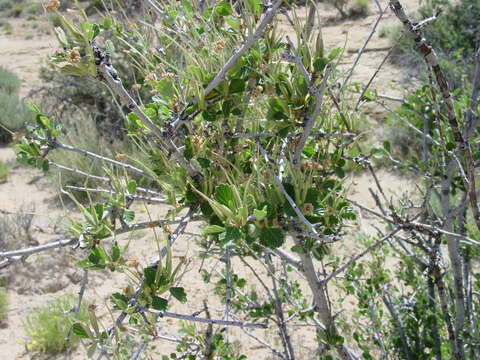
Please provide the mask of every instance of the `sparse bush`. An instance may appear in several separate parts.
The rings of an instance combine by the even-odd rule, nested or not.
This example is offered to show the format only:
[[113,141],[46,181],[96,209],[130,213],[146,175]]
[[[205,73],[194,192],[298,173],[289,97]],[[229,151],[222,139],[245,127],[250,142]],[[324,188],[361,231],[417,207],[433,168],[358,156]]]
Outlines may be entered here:
[[21,83],[19,78],[13,73],[5,68],[1,66],[0,67],[0,92],[5,93],[8,95],[17,95],[20,88]]
[[8,172],[9,171],[8,167],[6,163],[0,160],[0,183],[2,183],[6,181],[7,180]]
[[33,117],[33,113],[23,102],[18,99],[17,95],[10,95],[0,92],[0,107],[2,110],[0,113],[0,143],[7,143],[13,139],[13,133],[17,132],[23,128],[25,124],[32,121]]
[[[35,353],[56,354],[69,350],[77,343],[78,339],[73,333],[67,338],[71,328],[75,321],[73,314],[73,310],[77,305],[76,300],[74,295],[65,295],[55,299],[50,303],[40,308],[32,310],[27,316],[23,324],[28,339],[26,345],[28,350]],[[78,316],[78,321],[88,322],[88,305],[83,301]]]
[[368,15],[369,9],[369,0],[354,0],[351,4],[348,9],[348,16],[351,17],[364,17]]
[[0,286],[0,326],[4,326],[6,323],[8,316],[8,307],[9,307],[7,290],[3,287]]
[[34,216],[33,214],[34,208],[20,208],[20,210],[15,214],[0,216],[0,252],[11,250],[27,245],[37,244],[32,236],[32,223]]
[[4,68],[0,66],[0,109],[2,109],[0,112],[0,143],[8,143],[12,138],[12,134],[23,128],[25,124],[33,120],[33,114],[18,97],[18,92],[20,88],[20,81],[16,75]]

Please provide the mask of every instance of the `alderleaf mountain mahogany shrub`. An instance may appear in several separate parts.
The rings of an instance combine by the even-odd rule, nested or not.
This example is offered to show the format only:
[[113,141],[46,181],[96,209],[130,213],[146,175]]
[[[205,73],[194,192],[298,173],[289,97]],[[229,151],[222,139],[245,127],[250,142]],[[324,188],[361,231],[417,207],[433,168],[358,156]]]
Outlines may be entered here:
[[[122,325],[127,322],[135,331],[137,344],[129,358],[138,359],[153,342],[161,341],[154,326],[166,316],[184,321],[180,338],[160,337],[178,343],[175,353],[161,355],[165,358],[245,359],[244,346],[234,346],[232,327],[236,327],[277,359],[305,358],[297,339],[299,328],[304,343],[314,343],[314,358],[328,359],[391,358],[478,359],[478,277],[475,268],[480,217],[476,195],[476,154],[472,148],[477,138],[479,68],[476,72],[470,106],[463,114],[452,105],[450,91],[432,49],[422,35],[422,29],[411,22],[397,0],[389,3],[431,68],[435,105],[444,116],[438,118],[437,132],[423,134],[426,144],[421,162],[406,165],[392,156],[389,142],[379,149],[364,149],[355,131],[362,103],[381,100],[367,86],[353,85],[350,80],[354,67],[343,74],[337,67],[343,49],[324,49],[315,3],[308,3],[308,17],[303,24],[286,1],[243,0],[241,15],[229,1],[145,1],[145,7],[157,20],[130,22],[112,13],[93,23],[80,9],[78,19],[64,19],[56,31],[62,48],[51,58],[59,71],[80,77],[89,77],[108,87],[127,110],[126,125],[129,136],[141,146],[148,160],[132,164],[123,161],[126,155],[108,158],[61,141],[62,125],[35,106],[36,120],[18,148],[18,160],[49,171],[49,155],[62,148],[104,162],[104,173],[80,172],[86,178],[105,182],[103,188],[78,187],[74,190],[105,194],[105,200],[79,206],[85,218],[73,222],[71,237],[41,246],[0,253],[3,266],[54,247],[72,246],[85,273],[77,304],[81,304],[89,272],[103,269],[123,273],[136,283],[134,290],[114,292],[110,298],[115,317],[112,324],[101,323],[93,310],[88,321],[76,321],[71,330],[88,346],[88,355],[98,358],[119,358],[125,336]],[[183,260],[174,260],[172,250],[191,221],[202,219],[202,257],[220,259],[224,268],[202,274],[205,282],[215,282],[215,292],[224,303],[224,318],[213,318],[206,302],[192,315],[168,311],[176,302],[185,303],[196,289],[181,287]],[[368,157],[383,157],[406,173],[413,172],[419,181],[415,195],[394,203],[386,195]],[[163,228],[165,242],[151,263],[130,267],[119,234],[147,228]],[[346,165],[353,162],[370,170],[375,183],[371,191],[378,209],[371,209],[349,198],[346,188]],[[141,98],[122,84],[122,73],[117,70],[112,36],[127,45],[131,63],[141,75],[137,86],[148,89],[149,95]],[[342,257],[340,247],[350,247],[352,233],[361,234],[356,218],[358,209],[374,216],[378,233],[356,239],[362,249]],[[169,208],[168,217],[136,222],[132,202],[162,203]],[[295,31],[291,38],[278,34],[276,18],[283,15]],[[265,340],[268,330],[278,335],[275,343]],[[353,299],[354,308],[346,308],[344,297]],[[238,275],[246,271],[251,274],[252,281]],[[351,90],[361,88],[360,96]]]

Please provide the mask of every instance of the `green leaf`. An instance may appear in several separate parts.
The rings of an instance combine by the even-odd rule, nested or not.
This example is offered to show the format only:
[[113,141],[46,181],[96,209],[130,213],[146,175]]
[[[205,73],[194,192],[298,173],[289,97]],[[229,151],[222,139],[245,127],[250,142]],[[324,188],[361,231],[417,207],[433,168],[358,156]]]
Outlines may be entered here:
[[111,27],[112,23],[113,23],[111,18],[105,17],[103,20],[103,26],[105,29],[109,29]]
[[267,206],[265,205],[262,210],[256,209],[254,211],[254,215],[257,221],[262,221],[267,215]]
[[325,67],[328,63],[328,60],[320,57],[318,58],[316,58],[313,63],[314,70],[317,72],[323,72],[323,71]]
[[206,226],[203,230],[203,234],[206,235],[216,234],[221,233],[225,231],[225,228],[217,225],[208,225],[210,226]]
[[260,243],[265,246],[271,248],[277,248],[283,245],[283,244],[285,240],[285,235],[282,229],[278,228],[262,228],[261,227],[259,239],[260,237]]
[[226,206],[232,210],[235,209],[234,197],[234,193],[230,185],[224,184],[219,184],[215,189],[215,196],[214,194],[215,200],[216,200],[221,204]]
[[388,152],[391,152],[391,145],[389,141],[384,141],[383,144],[384,149]]
[[90,338],[89,333],[85,329],[82,324],[78,323],[74,323],[72,327],[72,331],[77,337],[82,338]]
[[160,297],[154,296],[152,298],[152,306],[155,310],[162,311],[166,311],[168,308],[168,301],[165,299]]
[[174,297],[182,303],[186,303],[187,299],[187,296],[183,287],[171,287],[169,290],[172,296]]
[[231,15],[232,11],[231,5],[226,1],[221,1],[218,5],[216,9],[216,12],[218,15],[225,16]]
[[188,136],[185,140],[185,146],[184,153],[183,153],[186,159],[188,160],[192,159],[194,155],[193,146],[189,137]]
[[333,49],[328,56],[328,58],[330,61],[334,59],[342,52],[342,48],[340,47],[336,47],[338,48]]
[[374,149],[372,152],[372,156],[377,159],[382,159],[386,154],[384,149]]
[[127,189],[130,195],[135,193],[137,188],[137,184],[135,180],[130,180],[127,185]]
[[158,271],[152,267],[147,267],[144,269],[145,283],[149,287],[155,284],[156,272]]
[[241,233],[239,229],[235,227],[227,227],[226,230],[224,240],[223,238],[224,243],[228,243],[237,241],[237,240],[241,239]]
[[113,262],[116,262],[120,257],[120,251],[119,247],[115,244],[114,246],[113,244],[111,251],[112,249],[111,257]]
[[210,160],[205,158],[199,157],[197,160],[202,168],[204,169],[208,169],[211,165],[211,161]]
[[124,210],[122,215],[122,219],[127,223],[133,221],[135,217],[135,212],[132,210]]
[[187,14],[192,14],[194,10],[192,5],[190,1],[183,0],[182,3],[182,5],[184,9]]
[[237,79],[232,79],[229,86],[229,94],[232,94],[242,92],[245,90],[245,81],[241,79],[235,78]]

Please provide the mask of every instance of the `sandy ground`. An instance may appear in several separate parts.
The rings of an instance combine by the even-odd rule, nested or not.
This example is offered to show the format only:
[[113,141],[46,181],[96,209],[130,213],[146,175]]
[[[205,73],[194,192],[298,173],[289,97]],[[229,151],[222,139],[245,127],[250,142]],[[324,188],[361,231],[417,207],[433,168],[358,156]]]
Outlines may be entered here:
[[[19,359],[31,359],[32,355],[25,351],[25,338],[22,322],[26,312],[44,304],[60,294],[78,292],[81,271],[74,267],[74,259],[69,249],[63,249],[44,255],[32,256],[25,262],[15,266],[8,275],[12,278],[9,289],[10,311],[7,327],[0,329],[0,360]],[[11,168],[7,183],[0,184],[0,210],[7,213],[30,212],[35,213],[33,224],[33,238],[40,243],[60,238],[70,210],[62,207],[56,190],[49,185],[49,181],[37,170],[15,165],[13,149],[0,147],[0,159],[9,163]],[[31,27],[21,20],[12,20],[13,35],[0,34],[0,64],[16,73],[22,80],[22,96],[38,83],[38,69],[45,60],[45,55],[53,52],[57,46],[55,38]],[[371,6],[372,15],[365,18],[337,23],[331,20],[336,13],[331,9],[320,3],[325,45],[330,49],[345,45],[345,51],[341,64],[346,69],[355,59],[357,50],[361,48],[376,19],[375,6]],[[212,301],[212,286],[205,285],[200,277],[199,271],[201,264],[195,256],[199,249],[194,240],[198,231],[198,224],[192,223],[185,235],[180,238],[175,247],[176,262],[182,257],[192,260],[187,267],[188,271],[183,278],[183,287],[196,290],[190,294],[187,305],[178,305],[173,310],[190,313],[201,309],[203,300],[209,300],[213,317],[223,317],[219,302]],[[86,295],[87,299],[96,299],[100,315],[106,326],[111,322],[104,303],[107,296],[117,289],[129,285],[124,276],[105,272],[98,272],[91,276]],[[386,54],[389,40],[380,38],[376,33],[352,76],[354,80],[364,84],[368,81]],[[120,240],[121,244],[131,243],[128,257],[144,263],[152,261],[155,257],[155,238],[162,233],[145,230]],[[392,89],[391,85],[400,86],[402,78],[401,71],[387,62],[382,72],[371,86],[391,95],[401,95],[401,89]],[[350,190],[353,199],[371,207],[375,207],[367,188],[373,187],[373,178],[364,172],[352,179]],[[388,194],[393,194],[400,188],[411,186],[410,181],[382,171],[379,175]],[[232,330],[232,337],[243,341],[242,352],[263,359],[269,358],[266,350],[251,342],[237,331]],[[293,331],[293,341],[303,344],[299,358],[307,359],[312,357],[313,342],[306,339],[306,329]],[[160,206],[139,207],[139,219],[160,218],[166,209]],[[51,357],[53,359],[85,359],[84,349],[80,346],[71,354]],[[362,229],[370,227],[370,219],[362,216],[352,227]],[[388,11],[378,28],[396,21]],[[214,271],[221,264],[209,261],[202,265],[209,271]],[[278,341],[274,332],[261,334],[274,344]],[[165,332],[171,335],[166,329],[174,323],[168,319],[162,322]],[[166,354],[172,346],[161,342],[161,352]],[[380,113],[374,107],[369,115],[373,118],[381,118]],[[415,10],[417,1],[407,0],[406,7]],[[343,251],[351,253],[354,245],[343,244]],[[286,21],[282,21],[282,29],[289,31]],[[251,279],[253,275],[245,273],[245,277]],[[26,34],[33,34],[33,38],[27,38]]]

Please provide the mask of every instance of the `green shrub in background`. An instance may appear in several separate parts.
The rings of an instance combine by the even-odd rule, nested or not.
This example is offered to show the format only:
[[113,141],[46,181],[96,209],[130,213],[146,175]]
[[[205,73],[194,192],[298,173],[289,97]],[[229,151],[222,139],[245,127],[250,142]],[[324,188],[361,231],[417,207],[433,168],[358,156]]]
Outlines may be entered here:
[[348,13],[349,17],[363,17],[368,15],[369,9],[369,0],[354,0],[353,2],[348,9]]
[[0,160],[0,183],[6,181],[8,174],[8,167],[4,162]]
[[7,143],[12,140],[13,136],[12,134],[22,129],[27,122],[31,122],[33,119],[32,111],[19,99],[18,94],[21,82],[16,75],[1,66],[0,68],[0,143]]
[[[53,354],[65,351],[73,347],[78,340],[73,333],[68,340],[68,337],[71,326],[75,323],[72,309],[77,305],[75,295],[69,294],[60,297],[43,307],[31,311],[27,316],[23,324],[25,332],[28,337],[27,346],[27,350],[37,353],[44,353]],[[88,311],[86,302],[83,300],[78,317],[79,321],[88,321]]]
[[5,68],[0,66],[0,92],[10,95],[17,95],[20,88],[21,83],[19,78],[13,73],[9,71]]
[[26,123],[33,120],[33,116],[31,110],[15,95],[10,95],[0,92],[0,114],[0,143],[7,143],[13,139],[13,134],[23,128]]
[[[432,98],[432,91],[429,85],[424,85],[423,87],[407,95],[404,103],[391,114],[387,118],[387,126],[390,139],[394,150],[392,154],[403,159],[410,158],[419,159],[426,148],[430,148],[431,144],[422,134],[424,133],[430,136],[438,135],[438,131],[447,131],[441,127],[445,126],[446,118],[446,114],[440,110],[436,104],[441,100],[438,98]],[[470,100],[467,95],[463,94],[458,90],[454,99],[454,105],[459,118],[463,117],[470,106]],[[439,124],[443,124],[439,128]],[[452,141],[454,139],[446,139]]]
[[[474,55],[480,39],[480,0],[463,0],[455,3],[443,0],[428,1],[419,11],[421,19],[430,17],[440,12],[437,19],[425,27],[425,35],[429,43],[435,50],[439,56],[442,67],[455,88],[462,87],[465,81],[469,80],[473,71]],[[415,49],[415,45],[409,37],[403,36],[400,40],[396,51],[392,56],[393,61],[398,64],[419,70],[425,62]],[[396,42],[403,30],[401,25],[398,25],[384,32]]]
[[8,303],[7,292],[5,288],[1,287],[0,288],[0,325],[1,325],[5,324],[8,317]]

